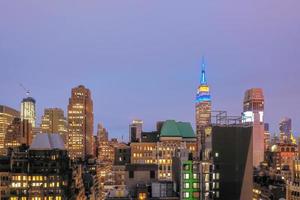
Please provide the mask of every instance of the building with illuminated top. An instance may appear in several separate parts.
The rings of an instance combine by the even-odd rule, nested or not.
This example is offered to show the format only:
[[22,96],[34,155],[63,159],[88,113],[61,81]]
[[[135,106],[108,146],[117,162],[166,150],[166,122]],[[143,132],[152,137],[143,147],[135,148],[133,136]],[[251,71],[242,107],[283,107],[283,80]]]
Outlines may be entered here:
[[203,58],[202,64],[200,84],[197,91],[196,100],[196,134],[198,142],[198,152],[200,149],[205,143],[205,135],[204,131],[206,127],[210,124],[211,120],[211,101],[210,88],[207,82],[206,75],[206,71],[205,69],[206,65]]
[[26,97],[28,98],[24,98],[21,103],[21,119],[24,120],[26,119],[27,120],[30,122],[33,128],[36,127],[36,103],[35,99],[31,97]]
[[264,134],[264,97],[263,90],[260,88],[250,88],[252,89],[248,89],[245,93],[243,105],[242,121],[244,124],[248,124],[253,126],[253,130],[252,134],[253,140],[253,166],[256,167],[260,165],[260,163],[264,161],[264,151],[265,147],[264,142],[265,137]]
[[73,88],[71,94],[71,98],[69,99],[68,112],[68,150],[69,154],[72,159],[80,159],[84,160],[88,155],[93,155],[93,103],[90,90],[86,88],[82,85]]

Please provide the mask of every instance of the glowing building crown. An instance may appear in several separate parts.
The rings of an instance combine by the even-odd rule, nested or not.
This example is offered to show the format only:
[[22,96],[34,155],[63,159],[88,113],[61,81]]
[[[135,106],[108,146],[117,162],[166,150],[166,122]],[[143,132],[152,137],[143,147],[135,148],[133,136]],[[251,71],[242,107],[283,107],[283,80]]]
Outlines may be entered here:
[[205,72],[206,65],[204,59],[205,58],[202,58],[201,71],[201,75],[200,84],[197,91],[196,99],[196,103],[198,103],[208,101],[208,102],[211,101],[210,91],[209,87],[207,83],[206,74],[206,70]]

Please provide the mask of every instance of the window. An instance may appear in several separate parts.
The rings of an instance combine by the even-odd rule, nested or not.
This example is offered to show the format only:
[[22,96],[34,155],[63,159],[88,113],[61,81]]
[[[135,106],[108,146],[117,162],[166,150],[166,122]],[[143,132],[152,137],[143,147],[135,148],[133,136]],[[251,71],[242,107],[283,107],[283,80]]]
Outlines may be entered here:
[[129,171],[129,178],[134,178],[134,171]]
[[193,188],[195,189],[199,189],[200,187],[198,182],[194,182],[196,183],[193,183]]
[[193,197],[195,198],[199,198],[200,197],[200,193],[198,192],[193,192]]
[[183,170],[188,171],[190,168],[188,164],[184,164],[183,166]]
[[199,179],[199,175],[195,173],[193,175],[193,179]]
[[183,192],[183,197],[185,198],[189,198],[190,197],[189,192]]
[[150,179],[154,179],[155,177],[155,171],[152,171],[151,169],[150,174]]
[[184,179],[189,179],[190,178],[189,174],[184,174]]
[[190,187],[190,183],[186,182],[184,184],[184,189],[189,189]]

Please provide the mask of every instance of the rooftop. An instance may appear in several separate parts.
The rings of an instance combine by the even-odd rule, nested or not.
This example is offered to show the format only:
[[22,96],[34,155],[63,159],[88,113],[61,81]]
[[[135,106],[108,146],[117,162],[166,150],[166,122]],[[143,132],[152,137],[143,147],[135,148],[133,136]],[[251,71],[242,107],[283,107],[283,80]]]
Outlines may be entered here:
[[193,129],[190,123],[188,122],[177,122],[174,120],[166,120],[163,124],[160,135],[162,137],[176,137],[191,138],[195,138],[195,134]]
[[56,134],[52,133],[51,134],[45,133],[38,133],[35,138],[30,147],[29,150],[49,150],[56,149],[65,150],[65,147],[64,142],[60,134]]

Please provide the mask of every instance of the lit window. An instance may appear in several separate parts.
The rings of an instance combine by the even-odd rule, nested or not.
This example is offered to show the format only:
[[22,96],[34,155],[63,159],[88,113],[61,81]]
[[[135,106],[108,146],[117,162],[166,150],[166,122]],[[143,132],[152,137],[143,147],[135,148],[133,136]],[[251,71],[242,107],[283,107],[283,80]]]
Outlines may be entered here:
[[183,192],[183,197],[185,198],[189,198],[190,196],[189,192]]
[[184,179],[189,179],[190,177],[190,175],[188,174],[184,174]]
[[185,182],[184,185],[184,189],[189,189],[190,187],[190,183]]

